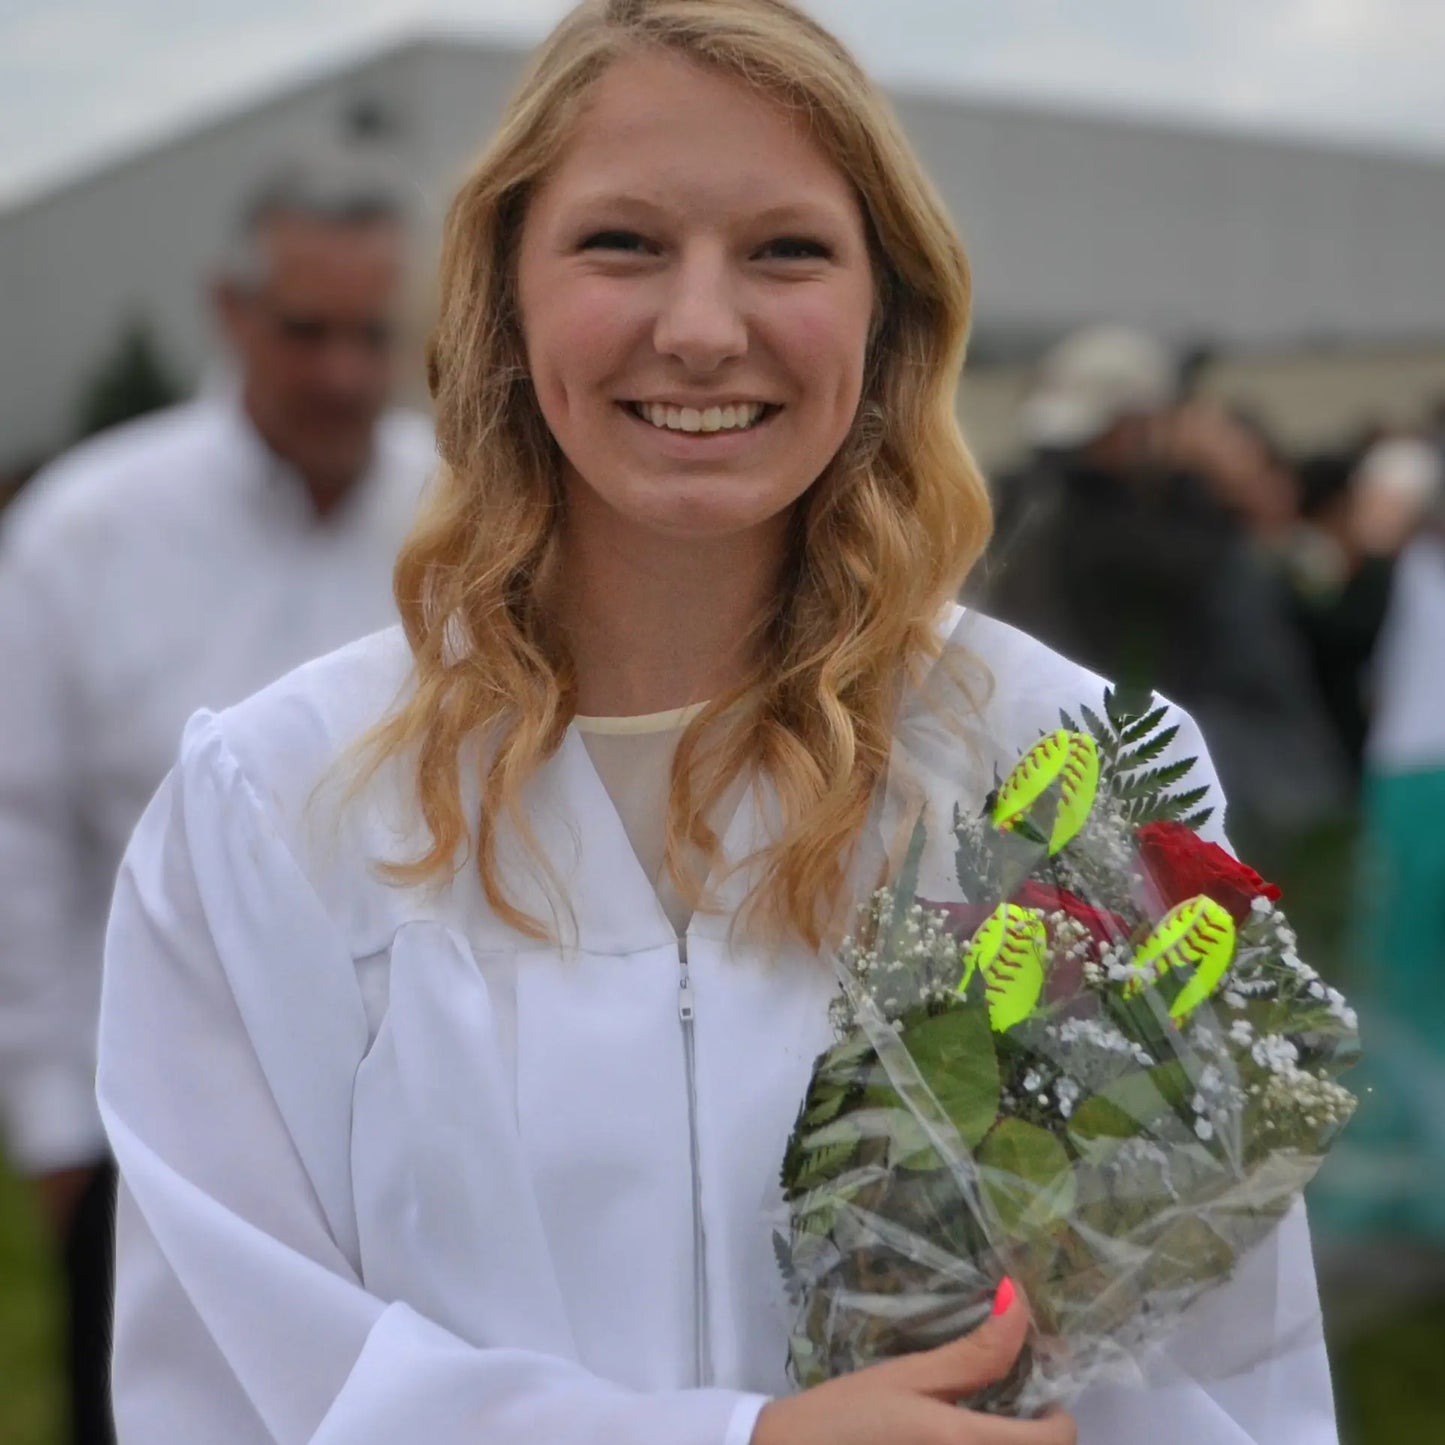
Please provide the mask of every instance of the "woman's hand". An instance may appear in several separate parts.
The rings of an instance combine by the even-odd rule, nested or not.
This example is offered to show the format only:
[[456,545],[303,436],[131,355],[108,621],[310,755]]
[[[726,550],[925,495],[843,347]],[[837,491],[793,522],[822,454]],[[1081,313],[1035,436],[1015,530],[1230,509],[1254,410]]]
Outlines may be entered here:
[[1008,1306],[973,1332],[950,1345],[885,1362],[766,1405],[758,1419],[750,1445],[1075,1445],[1076,1431],[1071,1417],[1058,1411],[1040,1420],[1018,1421],[961,1410],[955,1401],[1007,1375],[1025,1341],[1030,1316],[1021,1297],[1008,1298],[1007,1285],[999,1297]]

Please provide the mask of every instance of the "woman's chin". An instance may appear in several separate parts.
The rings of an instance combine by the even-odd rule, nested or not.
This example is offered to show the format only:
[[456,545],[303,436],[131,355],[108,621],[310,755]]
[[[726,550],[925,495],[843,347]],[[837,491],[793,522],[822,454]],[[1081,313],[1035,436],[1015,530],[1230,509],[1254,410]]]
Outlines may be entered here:
[[791,504],[776,506],[740,506],[738,498],[685,492],[671,497],[659,504],[638,510],[633,517],[638,525],[657,535],[680,543],[719,544],[782,530]]

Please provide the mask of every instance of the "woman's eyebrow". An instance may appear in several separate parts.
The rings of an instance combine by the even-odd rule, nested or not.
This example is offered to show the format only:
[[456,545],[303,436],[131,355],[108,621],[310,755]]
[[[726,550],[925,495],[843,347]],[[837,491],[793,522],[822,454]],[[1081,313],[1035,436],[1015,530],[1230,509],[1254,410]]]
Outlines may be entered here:
[[[847,218],[839,207],[825,202],[809,202],[787,201],[759,210],[749,210],[742,219],[748,224],[762,227],[775,226],[837,226],[846,224]],[[630,214],[643,219],[664,220],[673,215],[673,209],[641,194],[604,190],[599,190],[578,196],[567,208],[572,215],[605,211],[613,215]]]
[[627,212],[654,218],[662,218],[668,214],[667,208],[643,196],[621,192],[600,190],[580,195],[566,207],[572,213],[603,211],[615,212]]
[[761,225],[780,226],[839,225],[847,219],[834,205],[823,203],[785,202],[757,212],[749,218]]

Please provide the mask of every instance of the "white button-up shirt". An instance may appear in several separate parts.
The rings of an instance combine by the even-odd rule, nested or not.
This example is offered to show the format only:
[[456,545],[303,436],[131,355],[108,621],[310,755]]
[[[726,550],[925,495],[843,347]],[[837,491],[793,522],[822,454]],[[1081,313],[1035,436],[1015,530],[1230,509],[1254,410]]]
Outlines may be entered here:
[[84,444],[39,475],[7,514],[0,553],[0,1129],[10,1161],[28,1173],[87,1163],[104,1155],[104,1138],[92,1097],[103,924],[115,871],[131,830],[173,759],[186,718],[199,707],[231,704],[302,662],[392,621],[391,565],[435,456],[429,424],[417,414],[393,413],[379,425],[371,470],[333,513],[319,518],[298,476],[266,448],[235,399],[212,397],[158,413]]

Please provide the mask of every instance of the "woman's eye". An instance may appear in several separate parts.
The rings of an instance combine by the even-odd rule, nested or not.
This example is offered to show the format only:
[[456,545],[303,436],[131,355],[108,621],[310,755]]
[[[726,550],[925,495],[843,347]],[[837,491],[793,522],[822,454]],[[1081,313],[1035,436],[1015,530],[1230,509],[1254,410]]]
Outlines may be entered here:
[[645,250],[647,245],[643,238],[632,232],[620,230],[604,230],[590,234],[582,240],[580,249],[637,252]]
[[763,248],[765,253],[780,259],[826,259],[832,256],[831,248],[822,242],[802,237],[782,237],[771,242]]

